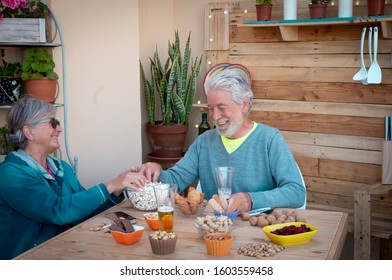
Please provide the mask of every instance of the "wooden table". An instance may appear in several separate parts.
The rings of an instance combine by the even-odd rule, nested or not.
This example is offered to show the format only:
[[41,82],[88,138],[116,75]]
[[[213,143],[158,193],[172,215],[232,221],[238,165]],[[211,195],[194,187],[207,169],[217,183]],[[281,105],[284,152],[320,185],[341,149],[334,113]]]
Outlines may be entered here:
[[[63,259],[74,260],[78,259],[89,260],[96,260],[103,259],[107,260],[148,259],[178,259],[189,260],[212,259],[251,259],[237,253],[242,244],[269,240],[260,227],[251,226],[249,222],[237,219],[235,228],[232,232],[234,240],[230,254],[221,258],[208,255],[203,241],[193,224],[195,219],[175,215],[174,230],[178,237],[174,254],[160,256],[152,253],[148,238],[148,234],[152,232],[143,219],[143,213],[130,207],[130,203],[126,199],[124,202],[106,211],[18,256],[14,259],[38,259],[42,260],[53,259]],[[295,259],[299,260],[318,259],[338,259],[340,255],[347,233],[348,213],[312,210],[298,210],[307,222],[317,227],[319,231],[309,243],[287,246],[285,250],[267,259]],[[105,223],[111,223],[106,214],[116,211],[123,211],[140,219],[137,224],[145,227],[145,231],[140,241],[131,245],[125,245],[116,243],[110,234],[101,230],[97,231],[93,230]],[[207,208],[204,213],[208,215],[209,209]]]

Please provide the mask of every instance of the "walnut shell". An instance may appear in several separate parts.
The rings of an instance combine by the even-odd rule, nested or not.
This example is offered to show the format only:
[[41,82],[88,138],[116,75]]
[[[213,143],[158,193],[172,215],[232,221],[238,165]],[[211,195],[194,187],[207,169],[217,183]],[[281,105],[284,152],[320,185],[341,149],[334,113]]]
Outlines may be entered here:
[[258,217],[252,216],[251,218],[250,216],[249,223],[253,226],[257,225],[258,221]]

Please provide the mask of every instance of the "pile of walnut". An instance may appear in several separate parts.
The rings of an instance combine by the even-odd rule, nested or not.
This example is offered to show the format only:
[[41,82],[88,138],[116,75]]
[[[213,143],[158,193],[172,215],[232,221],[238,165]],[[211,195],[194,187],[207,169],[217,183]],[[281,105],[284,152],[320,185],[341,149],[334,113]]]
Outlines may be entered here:
[[201,192],[198,192],[194,187],[190,187],[186,198],[178,194],[176,195],[175,202],[177,204],[178,208],[182,213],[186,215],[194,214],[198,211],[198,206],[203,203],[205,194]]
[[262,241],[262,242],[249,243],[241,246],[238,250],[238,254],[251,257],[255,257],[256,259],[260,259],[264,257],[269,257],[273,256],[277,253],[282,251],[285,249],[283,246],[277,245],[271,242],[266,241]]
[[262,227],[274,224],[293,222],[302,222],[306,223],[306,220],[300,216],[298,212],[296,210],[288,209],[274,209],[270,214],[262,213],[258,216],[251,216],[250,217],[248,213],[243,213],[242,216],[242,220],[245,221],[249,221],[250,225]]

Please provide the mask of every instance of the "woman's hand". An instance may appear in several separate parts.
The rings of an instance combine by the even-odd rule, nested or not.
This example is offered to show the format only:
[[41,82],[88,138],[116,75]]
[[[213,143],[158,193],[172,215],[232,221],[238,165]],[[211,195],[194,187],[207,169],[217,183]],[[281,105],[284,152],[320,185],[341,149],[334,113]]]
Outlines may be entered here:
[[146,178],[148,182],[152,182],[153,183],[157,182],[159,176],[161,171],[162,167],[160,164],[152,162],[148,162],[144,164],[139,168],[139,173],[144,175]]
[[135,190],[137,190],[144,187],[147,181],[146,177],[142,174],[140,173],[132,172],[131,170],[127,170],[114,179],[106,183],[105,184],[107,188],[109,193],[115,193],[116,195],[120,195],[125,188],[129,188]]

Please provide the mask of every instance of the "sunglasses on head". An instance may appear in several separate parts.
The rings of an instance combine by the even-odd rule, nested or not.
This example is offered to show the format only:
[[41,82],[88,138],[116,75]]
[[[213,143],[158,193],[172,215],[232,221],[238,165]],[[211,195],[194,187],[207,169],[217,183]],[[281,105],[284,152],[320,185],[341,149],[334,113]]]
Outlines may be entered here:
[[56,129],[58,125],[59,127],[60,125],[60,121],[54,118],[49,118],[51,119],[46,119],[38,122],[37,124],[45,123],[49,123],[52,127],[54,129]]

